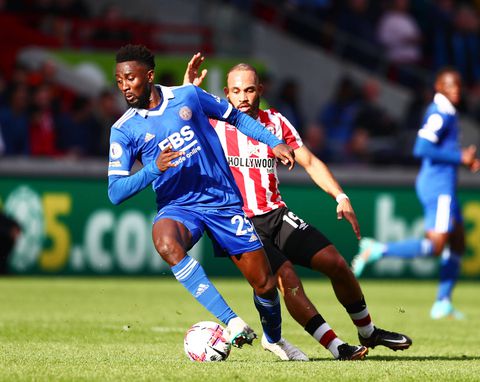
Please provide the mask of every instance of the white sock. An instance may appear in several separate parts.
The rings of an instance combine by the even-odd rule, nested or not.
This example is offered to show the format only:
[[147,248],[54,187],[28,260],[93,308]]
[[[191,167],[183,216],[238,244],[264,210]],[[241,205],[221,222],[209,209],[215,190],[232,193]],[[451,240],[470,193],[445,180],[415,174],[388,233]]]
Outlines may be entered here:
[[338,346],[339,346],[345,343],[337,337],[330,342],[327,347],[335,359],[336,359],[339,357]]

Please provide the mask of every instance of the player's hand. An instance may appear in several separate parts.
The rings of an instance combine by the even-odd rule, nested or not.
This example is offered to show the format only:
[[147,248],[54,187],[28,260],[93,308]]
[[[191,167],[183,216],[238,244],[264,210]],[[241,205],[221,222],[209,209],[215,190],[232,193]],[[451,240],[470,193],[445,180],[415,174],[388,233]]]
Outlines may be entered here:
[[185,154],[181,151],[172,151],[172,147],[173,146],[169,145],[159,154],[156,160],[157,167],[158,167],[161,172],[165,172],[168,168],[177,167],[178,164],[172,162],[175,160],[175,159]]
[[480,159],[476,158],[475,158],[473,162],[470,166],[469,168],[471,172],[475,173],[479,171],[480,169]]
[[357,238],[359,241],[361,238],[361,236],[359,224],[357,218],[350,201],[348,198],[345,198],[340,201],[337,206],[337,219],[340,220],[344,218],[350,223]]
[[295,164],[295,154],[293,149],[288,145],[284,143],[281,143],[274,147],[272,150],[275,156],[285,165],[289,166],[289,170],[293,169],[293,168]]
[[472,169],[472,165],[474,165],[476,154],[477,149],[475,145],[471,145],[467,147],[462,149],[461,156],[461,162],[467,167],[471,169]]
[[188,62],[186,71],[184,75],[184,79],[183,84],[193,84],[197,86],[200,86],[207,73],[207,69],[203,69],[200,74],[198,73],[200,66],[203,62],[205,58],[201,53],[197,52],[197,53],[193,55],[190,61]]

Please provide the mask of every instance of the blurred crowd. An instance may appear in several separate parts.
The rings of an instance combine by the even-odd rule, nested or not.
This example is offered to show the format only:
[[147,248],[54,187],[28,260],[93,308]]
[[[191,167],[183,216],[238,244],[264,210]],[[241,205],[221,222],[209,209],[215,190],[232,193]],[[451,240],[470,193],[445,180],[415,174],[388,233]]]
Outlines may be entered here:
[[61,157],[106,156],[108,152],[108,144],[110,128],[123,112],[112,89],[106,89],[95,96],[90,97],[78,94],[54,81],[56,68],[54,62],[46,61],[36,71],[17,64],[10,79],[0,78],[0,154],[7,156],[25,155],[35,157],[42,156]]
[[[284,114],[298,130],[305,142],[316,155],[330,163],[345,163],[406,164],[413,163],[410,154],[411,146],[426,106],[432,99],[431,81],[436,69],[451,64],[462,72],[468,93],[459,109],[480,123],[480,1],[426,0],[411,1],[407,0],[281,0],[230,0],[231,3],[287,30],[299,37],[321,45],[333,53],[373,71],[380,56],[385,76],[414,90],[411,104],[402,118],[394,117],[380,105],[381,88],[374,76],[360,83],[349,77],[342,77],[327,102],[320,105],[313,120],[309,120],[302,114],[300,85],[293,79],[275,79],[264,73],[262,80],[265,86],[265,102]],[[17,63],[8,75],[0,73],[0,155],[9,156],[17,155],[67,157],[97,156],[104,158],[107,154],[110,127],[123,112],[124,104],[115,89],[108,87],[98,94],[85,96],[55,82],[55,63],[47,60],[40,67],[34,68]],[[106,3],[100,17],[104,22],[76,34],[72,32],[73,20],[88,19],[93,15],[83,0],[0,0],[0,9],[15,14],[25,12],[33,16],[32,21],[41,33],[57,37],[62,46],[69,47],[73,34],[89,44],[95,41],[101,48],[106,41],[118,48],[121,44],[135,41],[123,22],[130,22],[114,2]],[[159,82],[168,85],[177,85],[170,73],[160,73]]]
[[[477,86],[480,79],[480,1],[475,0],[292,0],[272,1],[268,0],[249,0],[250,11],[268,21],[281,26],[301,38],[320,45],[336,54],[353,61],[369,69],[383,69],[391,79],[408,86],[416,85],[429,73],[447,65],[453,65],[458,69],[469,86]],[[236,0],[229,0],[238,5]]]

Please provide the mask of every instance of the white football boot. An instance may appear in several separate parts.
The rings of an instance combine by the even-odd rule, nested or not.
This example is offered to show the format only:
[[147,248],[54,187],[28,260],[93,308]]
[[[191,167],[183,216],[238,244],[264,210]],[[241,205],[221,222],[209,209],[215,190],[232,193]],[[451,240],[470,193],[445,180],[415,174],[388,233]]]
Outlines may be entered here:
[[263,335],[261,341],[262,346],[265,350],[269,351],[278,356],[281,360],[290,361],[309,361],[309,358],[299,349],[293,345],[283,338],[281,338],[278,342],[274,343],[269,343],[265,335]]
[[226,339],[234,346],[240,348],[245,344],[251,345],[253,341],[257,336],[253,330],[239,317],[235,317],[229,321],[225,331]]

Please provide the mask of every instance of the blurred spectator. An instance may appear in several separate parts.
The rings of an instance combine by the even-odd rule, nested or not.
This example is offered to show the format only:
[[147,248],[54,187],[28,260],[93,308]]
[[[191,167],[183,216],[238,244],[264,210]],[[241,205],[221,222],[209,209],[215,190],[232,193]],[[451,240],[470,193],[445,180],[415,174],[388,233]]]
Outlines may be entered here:
[[380,96],[380,84],[376,79],[370,78],[363,83],[361,91],[361,100],[358,106],[357,114],[354,121],[354,130],[355,145],[353,145],[351,155],[363,161],[373,161],[384,164],[395,160],[397,149],[397,143],[396,139],[397,131],[397,124],[393,117],[379,104]]
[[[347,0],[345,6],[340,9],[339,12],[337,25],[339,29],[349,34],[349,39],[346,41],[343,56],[352,61],[365,67],[369,67],[374,64],[373,55],[373,50],[377,45],[375,29],[376,21],[376,16],[370,6],[370,0]],[[369,44],[371,50],[365,51],[364,44]]]
[[123,113],[123,109],[117,104],[116,93],[106,89],[100,95],[95,105],[94,113],[98,124],[98,130],[95,135],[94,139],[96,143],[93,148],[94,152],[94,155],[104,157],[108,154],[109,146],[110,129],[115,122],[120,118]]
[[286,0],[284,5],[285,11],[285,25],[288,31],[303,39],[327,48],[331,48],[334,33],[336,28],[333,15],[335,10],[335,2],[331,0]]
[[57,145],[62,154],[75,158],[91,155],[94,153],[94,142],[99,138],[97,135],[100,128],[98,123],[93,113],[92,100],[81,96],[77,96],[70,111],[62,113],[58,118],[57,139]]
[[55,0],[54,8],[57,15],[60,15],[64,17],[73,18],[84,18],[86,19],[91,17],[91,13],[90,10],[82,0]]
[[286,117],[292,124],[296,129],[301,136],[303,136],[304,123],[304,119],[301,111],[299,106],[300,102],[299,97],[299,86],[295,79],[291,78],[285,80],[280,87],[277,99],[273,107]]
[[29,85],[28,76],[29,78],[28,70],[22,65],[18,63],[15,63],[10,79],[9,84],[10,88],[12,86],[25,85]]
[[28,5],[26,3],[27,0],[0,0],[0,11],[13,12],[18,12],[27,9]]
[[436,71],[451,63],[451,54],[450,50],[451,40],[453,33],[453,26],[456,9],[454,0],[439,0],[431,4],[431,16],[432,14],[431,28],[429,32],[427,47],[427,51],[430,51],[430,55],[432,58],[432,69]]
[[264,110],[272,107],[273,93],[273,79],[271,74],[266,71],[258,72],[259,78],[259,83],[263,85],[263,90],[262,95],[260,101],[260,108]]
[[370,163],[374,161],[374,154],[371,149],[372,142],[370,137],[368,131],[364,129],[354,129],[354,130],[350,139],[346,146],[345,160],[351,163],[366,164]]
[[378,24],[378,41],[384,46],[386,58],[392,65],[393,72],[392,74],[397,80],[405,85],[411,85],[413,81],[411,73],[412,67],[422,62],[422,33],[416,21],[408,11],[410,3],[409,0],[390,0],[390,6],[380,17]]
[[478,14],[472,7],[467,4],[459,4],[452,0],[441,0],[432,4],[433,24],[430,34],[432,50],[432,69],[435,71],[447,65],[454,66],[461,74],[467,86],[473,85],[480,80],[480,22]]
[[38,88],[43,86],[48,87],[52,106],[52,108],[58,111],[70,108],[75,96],[73,91],[63,86],[59,83],[57,72],[58,72],[57,63],[50,59],[43,61],[38,69],[28,72],[27,77],[27,81],[30,87]]
[[33,98],[33,108],[29,134],[31,155],[36,156],[55,156],[60,153],[57,146],[57,126],[58,112],[55,110],[51,87],[48,85],[43,84],[36,89]]
[[7,102],[8,101],[7,96],[7,81],[2,72],[0,72],[0,105],[5,105]]
[[286,2],[288,7],[291,9],[295,9],[308,14],[311,14],[320,19],[324,20],[330,16],[333,6],[333,0],[287,0]]
[[306,129],[304,133],[303,142],[315,156],[326,162],[330,161],[330,154],[326,140],[325,133],[324,129],[316,124],[310,124]]
[[113,4],[108,4],[102,11],[99,17],[102,21],[101,25],[95,32],[93,37],[95,41],[105,45],[119,44],[131,40],[131,33],[125,26],[125,18],[119,5]]
[[51,16],[55,14],[56,12],[55,0],[32,0],[28,8],[29,12],[41,16]]
[[4,274],[7,273],[8,267],[8,258],[13,248],[16,241],[21,233],[21,227],[17,222],[0,211],[0,274]]
[[29,155],[29,142],[28,138],[29,134],[29,91],[25,85],[18,85],[13,88],[9,98],[8,104],[0,108],[0,129],[4,145],[4,155]]
[[354,124],[358,109],[358,90],[354,81],[349,76],[344,76],[339,81],[332,97],[320,110],[317,120],[318,125],[324,129],[327,140],[328,150],[331,155],[331,160],[335,162],[347,162],[351,159],[348,156],[348,147],[353,136]]
[[393,136],[396,132],[396,124],[392,116],[379,104],[381,92],[380,83],[374,78],[369,78],[364,81],[361,88],[361,97],[355,122],[356,127],[365,129],[369,132],[370,136],[376,137],[385,136]]
[[456,13],[454,21],[454,29],[452,38],[453,58],[453,64],[457,70],[459,70],[466,85],[472,84],[480,80],[480,44],[479,29],[480,23],[478,15],[469,5],[462,4]]

